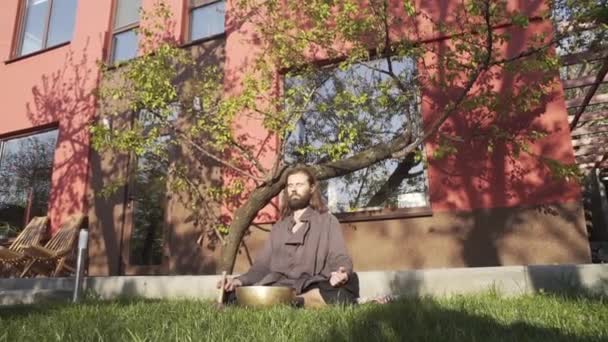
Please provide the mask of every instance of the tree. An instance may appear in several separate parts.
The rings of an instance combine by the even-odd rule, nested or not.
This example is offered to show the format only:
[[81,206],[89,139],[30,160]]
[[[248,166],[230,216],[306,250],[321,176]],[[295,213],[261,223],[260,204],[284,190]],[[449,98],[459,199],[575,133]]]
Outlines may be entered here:
[[[529,147],[548,133],[532,126],[530,117],[555,89],[559,62],[552,49],[567,36],[535,31],[517,52],[508,54],[502,52],[512,42],[508,26],[523,29],[531,25],[531,16],[539,24],[551,18],[551,8],[542,4],[526,13],[510,9],[505,1],[470,0],[449,5],[450,18],[438,21],[424,8],[416,8],[411,1],[239,0],[230,17],[229,25],[236,29],[244,27],[254,32],[258,45],[242,81],[235,85],[213,66],[199,66],[162,33],[172,15],[161,1],[152,13],[146,14],[139,34],[146,53],[124,66],[118,76],[115,70],[104,70],[105,75],[116,80],[100,88],[99,96],[102,108],[116,117],[126,110],[139,113],[145,110],[146,118],[116,130],[98,122],[92,127],[93,143],[97,150],[112,149],[156,158],[168,166],[172,187],[190,192],[194,199],[192,211],[202,213],[210,197],[234,210],[231,216],[218,224],[215,233],[223,242],[220,269],[231,271],[242,239],[258,213],[272,201],[284,187],[286,171],[303,163],[310,164],[319,180],[325,180],[346,175],[362,186],[356,200],[370,207],[391,201],[391,190],[409,176],[413,166],[428,159],[422,148],[425,143],[433,143],[430,159],[447,158],[456,154],[463,144],[483,145],[491,155],[497,146],[514,160],[525,154],[535,157],[558,177],[573,180],[579,175],[576,167],[536,153]],[[201,184],[189,176],[189,165],[171,158],[168,149],[183,145],[223,167],[225,186],[201,191]],[[435,103],[429,117],[420,118],[421,89],[432,89],[445,95],[445,103]],[[237,127],[247,117],[261,122],[265,132],[264,147]],[[465,116],[475,131],[473,136],[461,137],[446,122],[458,115]],[[493,82],[506,74],[518,82],[508,94],[498,94]],[[374,178],[374,168],[386,162],[392,163],[393,173]],[[176,122],[173,114],[177,105],[185,124]],[[178,82],[189,74],[187,88]],[[171,139],[158,139],[165,134],[171,134]]]

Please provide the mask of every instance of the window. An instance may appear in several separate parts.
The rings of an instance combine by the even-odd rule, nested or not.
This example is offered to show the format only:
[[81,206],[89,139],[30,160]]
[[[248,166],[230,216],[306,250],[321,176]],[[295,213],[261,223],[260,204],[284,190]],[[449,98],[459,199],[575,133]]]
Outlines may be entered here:
[[[139,157],[130,190],[130,197],[133,201],[133,224],[130,243],[130,264],[135,265],[158,265],[162,263],[164,236],[165,210],[167,190],[167,165],[150,156],[146,153]],[[159,139],[159,143],[170,138],[162,135]]]
[[112,63],[116,63],[128,60],[137,56],[138,45],[137,30],[139,23],[139,13],[141,5],[141,0],[117,0],[116,7],[116,11],[114,20],[112,44],[112,52],[110,60]]
[[[389,70],[386,59],[358,63],[346,68],[325,68],[304,76],[299,75],[286,77],[286,108],[306,103],[293,131],[287,141],[286,163],[300,162],[309,164],[326,161],[332,158],[327,148],[337,144],[349,127],[357,127],[358,136],[351,142],[352,154],[383,141],[387,141],[404,132],[405,126],[410,125],[415,134],[421,134],[420,97],[416,79],[416,64],[411,58],[393,57],[391,61],[392,69],[407,87],[401,91],[383,71]],[[326,198],[330,210],[334,213],[342,213],[388,209],[429,207],[426,170],[422,158],[424,150],[419,150],[402,160],[387,160],[344,176],[321,182],[320,187]],[[307,100],[297,94],[308,94],[316,94]]]
[[21,24],[22,26],[21,35],[18,49],[16,54],[19,56],[25,55],[70,41],[72,39],[77,5],[77,0],[25,0]]
[[[167,200],[167,191],[168,163],[158,158],[152,151],[166,145],[171,138],[169,134],[161,134],[145,152],[137,158],[136,168],[133,173],[129,191],[129,196],[132,201],[133,211],[132,230],[130,240],[130,264],[139,266],[148,265],[162,265],[164,239],[165,215]],[[140,110],[137,121],[141,124],[145,135],[159,123],[151,112],[146,110]],[[174,120],[179,114],[179,108],[176,104],[169,107],[165,114],[170,120]]]
[[225,1],[191,0],[190,3],[190,24],[189,41],[193,41],[211,37],[223,33],[225,29]]
[[0,235],[14,235],[21,230],[30,219],[35,216],[43,216],[47,214],[49,196],[51,188],[51,178],[57,135],[57,129],[25,136],[0,140]]

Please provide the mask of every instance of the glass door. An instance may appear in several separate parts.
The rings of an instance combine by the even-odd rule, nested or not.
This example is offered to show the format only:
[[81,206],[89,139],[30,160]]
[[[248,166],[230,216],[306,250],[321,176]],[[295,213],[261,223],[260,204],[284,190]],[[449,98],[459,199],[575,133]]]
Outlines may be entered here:
[[167,249],[165,245],[166,230],[167,194],[167,175],[168,165],[145,154],[136,159],[136,166],[133,171],[127,192],[127,201],[123,234],[123,241],[122,256],[125,267],[123,273],[127,275],[166,274],[167,264]]

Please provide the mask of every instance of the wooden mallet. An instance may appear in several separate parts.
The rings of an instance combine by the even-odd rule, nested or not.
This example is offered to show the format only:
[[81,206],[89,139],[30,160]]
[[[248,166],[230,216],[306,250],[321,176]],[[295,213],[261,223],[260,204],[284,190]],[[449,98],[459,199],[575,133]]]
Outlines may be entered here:
[[223,305],[225,289],[224,288],[226,284],[226,280],[227,272],[223,270],[220,282],[220,287],[218,291],[217,306],[222,307]]

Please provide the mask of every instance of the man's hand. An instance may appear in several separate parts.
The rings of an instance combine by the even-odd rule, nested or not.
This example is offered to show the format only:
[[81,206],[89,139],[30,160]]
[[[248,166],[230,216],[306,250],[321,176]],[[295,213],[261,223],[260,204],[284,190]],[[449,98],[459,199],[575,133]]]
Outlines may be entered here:
[[[227,278],[225,283],[224,286],[224,290],[227,292],[232,292],[236,287],[243,286],[242,282],[239,279],[235,278]],[[221,285],[221,280],[217,282],[216,288],[220,290],[222,283]]]
[[347,273],[345,268],[343,267],[339,267],[338,271],[334,272],[331,273],[331,276],[329,280],[331,286],[334,287],[339,287],[347,283],[348,281],[348,273]]

